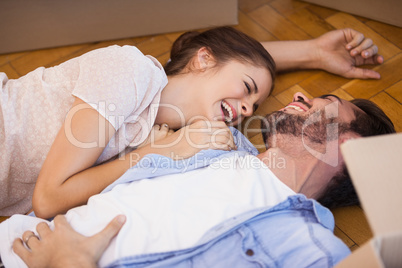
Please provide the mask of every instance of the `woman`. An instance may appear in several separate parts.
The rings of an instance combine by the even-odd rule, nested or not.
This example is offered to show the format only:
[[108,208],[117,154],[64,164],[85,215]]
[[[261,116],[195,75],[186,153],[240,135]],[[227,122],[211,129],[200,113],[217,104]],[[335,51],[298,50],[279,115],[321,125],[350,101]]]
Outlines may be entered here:
[[[16,213],[25,213],[31,209],[31,194],[34,211],[37,216],[47,218],[63,212],[72,207],[86,203],[89,197],[99,192],[119,177],[145,155],[156,151],[151,145],[139,146],[147,137],[154,123],[159,124],[165,123],[175,130],[194,122],[188,132],[186,128],[170,136],[170,140],[163,140],[169,145],[157,147],[157,153],[175,157],[189,157],[201,149],[210,148],[230,149],[234,147],[230,132],[225,123],[237,124],[246,116],[250,116],[257,105],[269,95],[274,75],[274,62],[261,44],[233,28],[222,27],[199,33],[186,34],[177,40],[172,50],[171,61],[165,69],[152,57],[143,55],[137,48],[128,46],[121,47],[115,46],[96,50],[52,68],[39,68],[16,81],[3,78],[2,107],[4,114],[5,141],[1,141],[2,151],[2,157],[1,216]],[[123,157],[116,158],[128,145],[136,149]],[[187,132],[191,134],[189,139],[176,139]],[[208,128],[208,132],[202,131],[195,132],[194,128]],[[214,121],[209,125],[200,119]],[[215,136],[212,143],[210,135]]]
[[[211,47],[217,40],[226,41],[222,31],[230,31],[240,40],[237,32],[227,28],[220,28],[212,40],[205,39],[199,47],[184,58],[180,68],[176,68],[180,58],[181,44],[191,47],[191,35],[185,35],[177,41],[172,51],[172,60],[166,68],[168,80],[159,63],[152,57],[146,57],[133,47],[113,47],[96,50],[52,68],[40,68],[17,80],[7,80],[6,74],[0,74],[3,86],[1,100],[4,122],[0,122],[0,147],[1,151],[0,174],[0,216],[28,212],[31,207],[31,197],[36,178],[38,178],[33,201],[36,214],[42,218],[65,212],[68,208],[85,203],[90,196],[99,192],[133,165],[145,154],[156,151],[169,156],[173,148],[177,157],[190,156],[202,147],[229,149],[234,146],[223,120],[235,125],[245,116],[251,115],[253,106],[258,105],[269,93],[273,70],[270,60],[265,59],[266,67],[249,57],[244,59],[243,55],[221,59],[212,53]],[[320,68],[346,76],[359,76],[357,65],[365,63],[380,63],[382,58],[375,55],[377,48],[359,33],[349,29],[331,32],[317,39],[307,41],[263,43],[265,47],[272,50],[280,70],[299,68]],[[163,140],[166,145],[164,149],[139,146],[148,134],[154,121],[159,124],[168,123],[170,127],[176,129],[200,119],[217,120],[206,134],[192,131],[189,126]],[[128,144],[137,149],[123,160],[105,162],[122,153]],[[258,45],[247,37],[246,46],[236,48],[245,51],[255,49]],[[181,134],[191,132],[191,139],[177,139]],[[198,121],[190,127],[206,128],[202,122]],[[162,136],[168,133],[167,126],[161,126]],[[370,71],[366,77],[376,78],[378,74]],[[356,51],[363,56],[357,60],[352,54]],[[320,52],[310,57],[309,51]],[[264,55],[260,46],[257,54]],[[341,51],[338,47],[351,46]],[[217,142],[211,143],[211,134]],[[259,74],[264,74],[265,79],[260,78]],[[247,70],[246,77],[241,71]]]

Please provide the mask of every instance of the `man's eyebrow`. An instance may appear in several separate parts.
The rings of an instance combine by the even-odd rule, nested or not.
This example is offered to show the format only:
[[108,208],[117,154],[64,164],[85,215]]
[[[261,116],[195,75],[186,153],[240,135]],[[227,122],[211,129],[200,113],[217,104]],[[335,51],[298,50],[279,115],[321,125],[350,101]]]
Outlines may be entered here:
[[253,78],[248,75],[245,76],[247,76],[251,79],[254,85],[254,93],[258,93],[258,89],[257,85],[254,80]]
[[329,97],[333,97],[337,99],[340,103],[342,103],[342,99],[339,97],[333,94],[327,94],[323,95],[317,98],[321,98],[324,99]]

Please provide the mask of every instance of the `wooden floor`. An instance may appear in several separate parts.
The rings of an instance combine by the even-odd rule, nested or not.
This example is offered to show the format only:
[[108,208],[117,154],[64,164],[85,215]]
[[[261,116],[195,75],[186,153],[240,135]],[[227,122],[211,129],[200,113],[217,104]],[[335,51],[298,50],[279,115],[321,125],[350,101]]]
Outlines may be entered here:
[[[383,108],[393,121],[398,132],[402,131],[401,109],[402,95],[402,29],[378,22],[310,4],[301,1],[283,0],[239,0],[239,24],[235,27],[261,41],[277,40],[306,39],[315,38],[328,31],[346,27],[354,28],[374,40],[385,60],[384,64],[374,68],[382,75],[382,79],[378,81],[349,80],[320,71],[301,71],[279,75],[274,92],[259,109],[257,113],[262,115],[274,110],[281,108],[290,101],[294,92],[300,91],[309,97],[314,97],[326,93],[334,93],[345,99],[362,98],[370,99]],[[122,40],[108,41],[26,52],[6,54],[0,55],[0,71],[6,73],[10,79],[19,77],[41,66],[50,67],[94,49],[114,44],[125,45],[135,45],[146,54],[154,55],[163,64],[168,60],[171,43],[182,33],[172,33],[159,35],[131,38]],[[336,219],[336,235],[342,238],[349,247],[354,250],[368,240],[372,235],[363,211],[360,207],[350,207],[333,211]],[[260,134],[248,136],[257,146],[262,144]],[[0,221],[6,219],[0,216]]]

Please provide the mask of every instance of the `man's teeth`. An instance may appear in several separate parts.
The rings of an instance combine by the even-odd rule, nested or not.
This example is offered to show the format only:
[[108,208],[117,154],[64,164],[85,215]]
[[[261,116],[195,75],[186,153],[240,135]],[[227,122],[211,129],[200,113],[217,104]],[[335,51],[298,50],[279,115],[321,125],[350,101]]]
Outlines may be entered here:
[[229,115],[230,116],[225,118],[225,119],[227,122],[231,122],[233,119],[233,113],[231,108],[227,103],[223,102],[222,103],[222,107],[224,107],[228,113]]
[[293,105],[290,105],[286,106],[286,109],[291,108],[297,111],[303,112],[304,110],[301,108],[297,106]]

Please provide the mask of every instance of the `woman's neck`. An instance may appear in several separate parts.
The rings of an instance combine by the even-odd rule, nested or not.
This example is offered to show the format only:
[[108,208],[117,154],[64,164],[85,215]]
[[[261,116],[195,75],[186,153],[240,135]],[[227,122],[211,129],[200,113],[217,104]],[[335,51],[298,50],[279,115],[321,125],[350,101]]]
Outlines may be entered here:
[[183,75],[178,75],[174,76],[168,76],[168,83],[162,91],[161,96],[160,103],[158,111],[155,122],[156,124],[160,124],[167,123],[171,129],[178,129],[185,125],[186,120],[187,121],[189,109],[189,104],[191,104],[191,89],[187,88],[186,83],[187,78]]

